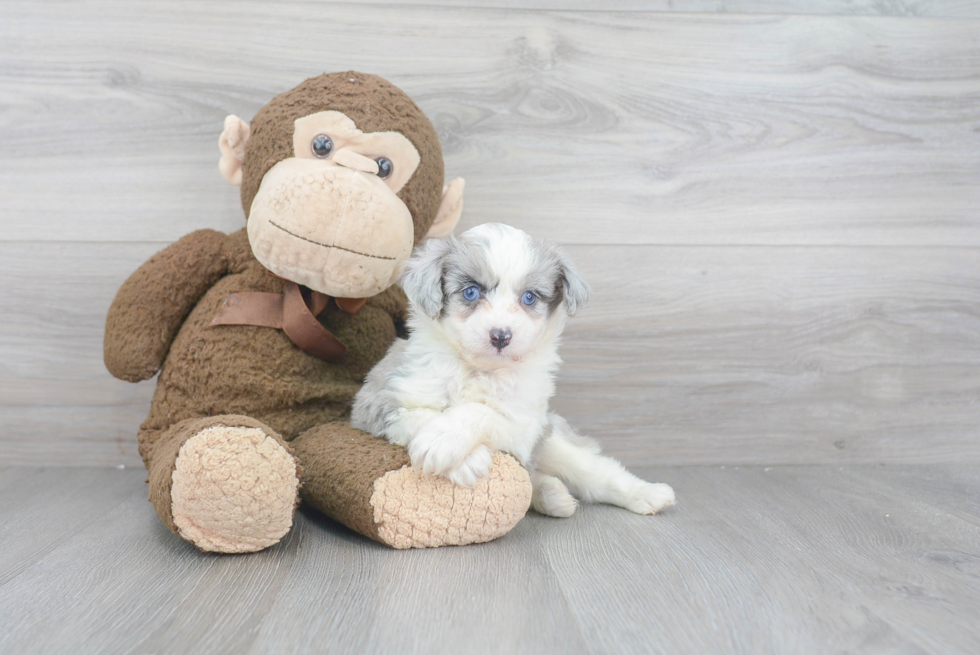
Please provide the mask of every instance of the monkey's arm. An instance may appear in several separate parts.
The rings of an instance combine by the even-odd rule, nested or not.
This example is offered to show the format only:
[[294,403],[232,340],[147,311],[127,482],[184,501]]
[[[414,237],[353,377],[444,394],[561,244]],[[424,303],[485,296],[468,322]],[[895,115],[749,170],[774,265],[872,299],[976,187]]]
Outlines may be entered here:
[[199,230],[186,235],[152,257],[133,273],[120,288],[108,312],[104,342],[104,361],[109,372],[117,378],[133,382],[150,378],[158,371],[180,326],[198,301],[228,270],[228,262],[224,249],[226,235],[214,230]]

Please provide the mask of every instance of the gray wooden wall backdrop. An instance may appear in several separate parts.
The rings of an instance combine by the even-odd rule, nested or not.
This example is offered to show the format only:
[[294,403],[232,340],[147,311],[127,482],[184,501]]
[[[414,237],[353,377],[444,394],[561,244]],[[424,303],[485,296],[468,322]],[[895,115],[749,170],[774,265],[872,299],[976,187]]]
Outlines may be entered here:
[[250,116],[272,96],[324,70],[354,69],[381,74],[406,89],[432,118],[443,141],[449,174],[468,178],[464,227],[499,220],[566,244],[594,286],[594,300],[568,330],[557,408],[630,464],[980,461],[980,3],[955,1],[735,0],[589,2],[585,0],[439,0],[366,3],[94,0],[89,2],[2,1],[0,17],[0,462],[18,464],[139,465],[134,435],[148,408],[154,382],[131,385],[110,378],[101,362],[104,314],[119,284],[151,254],[196,227],[236,230],[244,223],[237,193],[218,176],[216,139],[226,113]]

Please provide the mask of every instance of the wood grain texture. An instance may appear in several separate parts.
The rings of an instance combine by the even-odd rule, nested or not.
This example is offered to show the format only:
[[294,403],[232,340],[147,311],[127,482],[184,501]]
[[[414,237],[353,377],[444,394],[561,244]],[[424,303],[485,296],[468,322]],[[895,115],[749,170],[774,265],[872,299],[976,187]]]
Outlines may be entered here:
[[638,12],[755,14],[899,16],[913,18],[929,17],[940,18],[980,18],[980,6],[970,0],[805,0],[617,0],[613,3],[599,3],[594,0],[479,0],[476,4],[470,0],[360,0],[360,2],[382,6],[399,5],[415,6],[420,5],[453,8],[479,6],[486,8],[561,11],[571,10],[582,11],[609,10]]
[[353,68],[379,73],[406,88],[433,119],[445,146],[448,174],[468,177],[463,227],[500,220],[568,245],[595,288],[593,303],[569,328],[556,408],[630,464],[980,461],[980,355],[976,261],[980,258],[980,21],[925,18],[971,16],[974,6],[958,2],[793,2],[779,11],[825,16],[776,16],[769,0],[705,3],[626,2],[619,11],[597,10],[573,1],[517,11],[506,1],[380,4],[310,2],[6,2],[0,32],[0,329],[0,463],[139,466],[134,435],[148,407],[154,384],[126,385],[107,376],[100,357],[105,312],[119,284],[154,251],[195,228],[235,230],[244,224],[237,194],[217,173],[216,137],[227,112],[249,118],[268,98],[319,71]]
[[14,577],[75,536],[76,532],[86,529],[89,524],[115,509],[118,505],[133,498],[134,482],[142,472],[120,472],[110,469],[72,468],[42,468],[17,467],[0,469],[0,498],[4,498],[0,522],[0,587]]
[[678,463],[780,463],[972,461],[980,459],[980,418],[976,401],[980,394],[980,254],[975,249],[817,248],[703,248],[594,247],[571,249],[594,283],[594,302],[569,327],[562,352],[565,363],[554,407],[580,429],[599,436],[610,452],[633,464]]
[[[978,393],[980,388],[980,254],[973,248],[925,248],[572,246],[567,249],[593,287],[593,300],[569,325],[561,352],[565,360],[553,406],[580,430],[598,438],[610,453],[636,466],[660,463],[903,463],[980,460]],[[157,249],[157,244],[0,244],[0,260],[18,275],[8,278],[0,353],[0,459],[8,464],[139,465],[134,436],[148,409],[154,382],[134,385],[110,378],[101,360],[102,330],[107,306],[124,277]]]
[[534,535],[534,525],[524,522],[496,544],[507,544],[503,549],[478,545],[473,552],[468,547],[399,552],[371,543],[314,513],[304,515],[305,540],[285,584],[249,652],[311,652],[326,644],[338,652],[381,653],[481,652],[532,652],[585,653],[586,646],[563,598],[559,586]]
[[[634,516],[618,516],[590,507],[597,517],[585,523],[562,523],[545,536],[546,551],[587,640],[600,652],[617,652],[617,636],[628,630],[657,630],[649,652],[792,652],[931,653],[968,652],[980,645],[980,634],[969,614],[980,600],[980,593],[962,563],[975,561],[978,526],[918,500],[916,482],[923,469],[907,475],[913,485],[890,485],[879,479],[879,469],[797,468],[730,468],[666,470],[661,477],[678,488],[678,511],[651,525]],[[590,569],[583,563],[618,562],[618,567]],[[941,478],[946,469],[936,468],[930,473]],[[593,611],[597,607],[612,609],[608,614]]]
[[[974,466],[934,465],[897,467],[645,468],[636,473],[675,485],[680,504],[657,517],[645,517],[607,506],[586,506],[567,521],[530,514],[508,536],[490,544],[423,551],[392,551],[311,514],[298,514],[296,528],[278,546],[253,556],[204,555],[165,530],[146,501],[142,471],[0,468],[0,591],[0,648],[3,652],[266,653],[311,652],[352,653],[780,653],[821,654],[829,652],[974,654],[980,646],[980,588],[975,584],[980,552],[980,479]],[[30,539],[24,533],[28,514],[33,516]]]
[[217,175],[217,136],[226,113],[249,117],[272,96],[321,71],[352,68],[379,73],[404,87],[434,120],[446,149],[448,174],[469,179],[464,227],[500,218],[568,243],[980,245],[976,208],[980,203],[980,45],[975,21],[864,17],[529,11],[345,4],[232,2],[137,3],[105,0],[91,3],[6,2],[0,44],[3,159],[0,163],[5,240],[171,241],[198,227],[231,230],[243,222],[236,192]]

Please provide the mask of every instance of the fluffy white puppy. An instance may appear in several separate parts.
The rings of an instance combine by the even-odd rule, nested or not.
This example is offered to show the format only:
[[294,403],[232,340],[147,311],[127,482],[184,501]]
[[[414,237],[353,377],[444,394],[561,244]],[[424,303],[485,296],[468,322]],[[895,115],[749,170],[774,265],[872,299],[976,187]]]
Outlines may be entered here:
[[399,340],[372,371],[354,401],[352,425],[407,448],[414,467],[444,476],[458,484],[472,486],[490,470],[493,450],[512,454],[529,471],[533,487],[532,508],[543,514],[560,517],[573,515],[578,499],[614,504],[641,514],[652,514],[675,502],[670,486],[645,482],[628,472],[618,461],[602,455],[595,441],[576,435],[565,420],[547,410],[554,391],[554,376],[561,362],[557,350],[567,315],[574,314],[586,301],[590,290],[561,249],[532,240],[526,233],[502,224],[484,224],[454,238],[428,240],[409,261],[401,283],[411,303],[409,340]]

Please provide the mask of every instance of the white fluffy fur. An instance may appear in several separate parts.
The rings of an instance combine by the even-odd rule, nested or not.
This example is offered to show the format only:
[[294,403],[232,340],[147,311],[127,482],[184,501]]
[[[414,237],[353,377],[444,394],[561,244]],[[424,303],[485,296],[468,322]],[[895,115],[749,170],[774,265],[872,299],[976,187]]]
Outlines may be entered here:
[[[562,518],[574,514],[577,499],[614,504],[641,514],[652,514],[675,502],[670,486],[645,482],[628,472],[618,461],[602,455],[596,442],[576,434],[564,419],[548,411],[549,400],[554,393],[554,376],[561,362],[557,350],[567,316],[587,300],[588,289],[567,257],[557,248],[538,243],[516,228],[490,223],[472,229],[455,239],[429,240],[410,260],[402,283],[411,302],[410,339],[397,341],[383,360],[372,370],[354,402],[352,425],[407,447],[413,466],[469,487],[488,474],[493,450],[510,453],[530,471],[533,488],[532,507],[541,513]],[[490,343],[491,329],[509,329],[511,342],[501,350]],[[465,301],[461,291],[474,284],[481,290],[478,301]],[[536,294],[536,302],[529,307],[520,301],[527,290]]]

